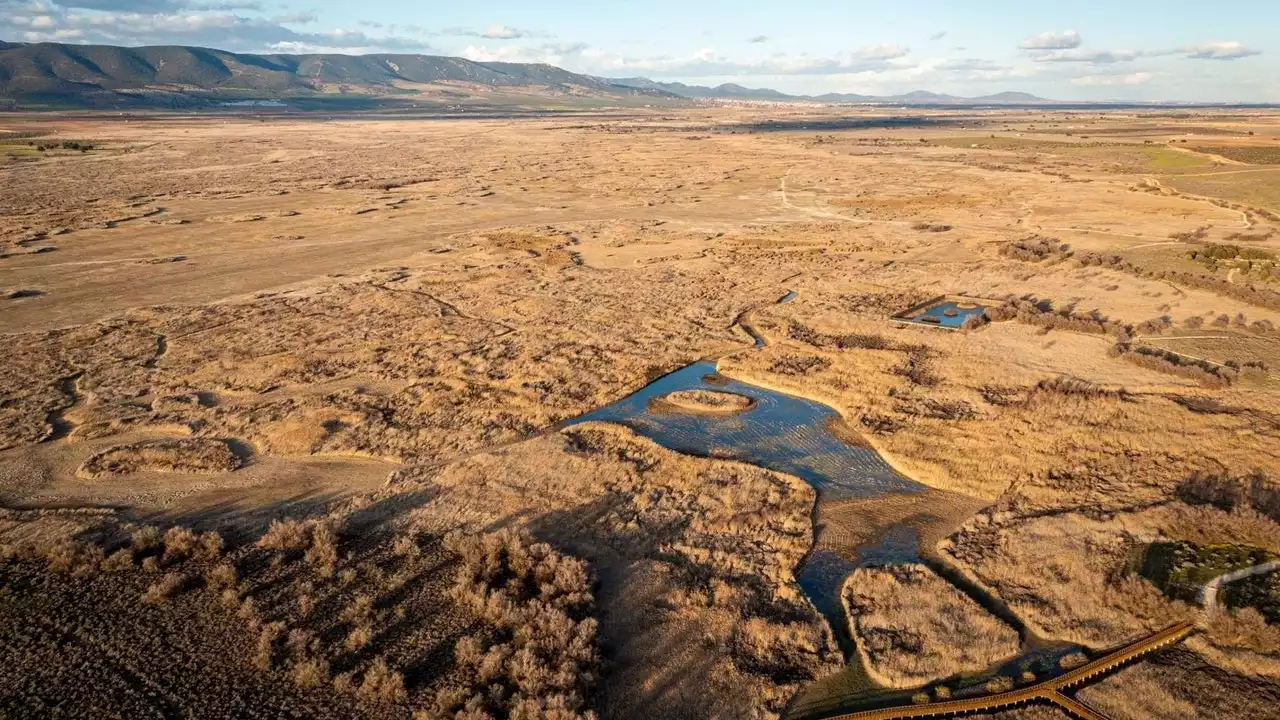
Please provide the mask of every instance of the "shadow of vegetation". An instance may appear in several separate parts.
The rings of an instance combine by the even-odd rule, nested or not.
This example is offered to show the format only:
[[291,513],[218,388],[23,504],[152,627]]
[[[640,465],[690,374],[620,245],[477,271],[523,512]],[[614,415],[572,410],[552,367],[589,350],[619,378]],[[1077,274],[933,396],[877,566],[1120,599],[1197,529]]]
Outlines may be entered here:
[[175,526],[183,526],[199,531],[218,531],[231,546],[255,541],[267,531],[273,521],[289,519],[309,519],[325,516],[345,495],[333,492],[308,491],[262,505],[248,505],[243,498],[230,497],[220,502],[194,510],[160,511],[138,514],[128,518],[135,522],[154,525],[163,530]]

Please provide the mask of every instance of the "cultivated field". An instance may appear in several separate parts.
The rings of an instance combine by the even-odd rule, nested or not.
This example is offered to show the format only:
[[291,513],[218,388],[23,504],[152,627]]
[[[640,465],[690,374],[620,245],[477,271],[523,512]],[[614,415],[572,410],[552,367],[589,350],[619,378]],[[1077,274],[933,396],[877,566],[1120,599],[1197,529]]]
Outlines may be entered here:
[[[1077,697],[1116,718],[1267,717],[1280,694],[1280,636],[1271,577],[1253,580],[1212,614],[1142,571],[1149,549],[1180,542],[1206,557],[1271,557],[1280,543],[1280,114],[1225,112],[709,108],[585,112],[533,119],[209,115],[5,115],[0,122],[0,465],[0,716],[126,717],[725,718],[817,717],[888,691],[946,693],[946,679],[1004,661],[1029,637],[1103,651],[1187,617],[1201,626],[1192,639],[1078,692]],[[711,358],[726,377],[828,404],[840,414],[830,432],[872,448],[927,491],[825,501],[804,480],[738,462],[681,455],[614,424],[559,426],[694,361]],[[985,322],[954,330],[890,325],[892,314],[940,295],[996,299]],[[754,405],[735,395],[700,391],[661,399],[653,409],[749,423]],[[828,598],[810,598],[800,581],[810,552],[838,575]],[[990,718],[1065,718],[1035,706]],[[852,616],[834,627],[823,615],[834,603]]]

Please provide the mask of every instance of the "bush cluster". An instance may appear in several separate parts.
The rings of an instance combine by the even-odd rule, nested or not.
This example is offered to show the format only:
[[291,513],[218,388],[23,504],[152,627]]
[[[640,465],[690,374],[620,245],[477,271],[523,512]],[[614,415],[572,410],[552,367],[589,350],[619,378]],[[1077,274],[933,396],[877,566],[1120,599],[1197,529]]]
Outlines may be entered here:
[[1198,260],[1233,260],[1237,259],[1250,260],[1275,260],[1275,255],[1270,252],[1255,248],[1243,248],[1239,245],[1229,244],[1209,244],[1202,249],[1189,251],[1187,255],[1189,259]]
[[994,322],[1014,320],[1039,327],[1045,330],[1055,330],[1104,335],[1111,335],[1122,341],[1128,340],[1132,334],[1132,328],[1125,324],[1110,320],[1095,313],[1087,315],[1077,314],[1069,310],[1055,311],[1049,308],[1048,303],[1028,298],[1011,298],[1001,305],[987,308],[986,313],[989,319]]
[[286,556],[304,552],[305,560],[315,567],[322,578],[332,577],[338,558],[338,539],[336,533],[330,524],[322,521],[301,521],[293,519],[273,521],[267,532],[258,542],[258,546],[266,549],[275,550]]
[[1202,226],[1192,231],[1177,232],[1171,233],[1168,238],[1185,242],[1195,242],[1202,241],[1207,237],[1212,226]]
[[1201,545],[1184,541],[1154,543],[1147,547],[1142,556],[1141,574],[1172,598],[1195,602],[1204,585],[1211,580],[1226,573],[1260,564],[1272,558],[1270,554],[1258,548],[1238,545]]
[[[1175,270],[1150,270],[1134,264],[1115,254],[1104,254],[1089,252],[1075,252],[1055,239],[1034,236],[1024,240],[1004,245],[999,249],[1002,256],[1029,262],[1039,262],[1050,258],[1058,260],[1073,259],[1084,267],[1103,267],[1150,279],[1161,280],[1190,288],[1204,290],[1260,307],[1280,310],[1280,292],[1246,283],[1229,281],[1215,276]],[[1195,251],[1194,256],[1202,260],[1218,254],[1227,255],[1234,253],[1233,258],[1248,260],[1274,260],[1272,253],[1231,245],[1210,245],[1204,250]],[[1202,241],[1206,228],[1190,233],[1175,234],[1175,240],[1185,236],[1192,241]]]
[[589,706],[600,668],[591,573],[583,561],[557,553],[545,544],[532,542],[526,535],[505,531],[481,537],[453,534],[446,538],[446,548],[462,559],[451,597],[484,620],[488,631],[462,638],[455,647],[455,660],[465,669],[469,682],[465,687],[442,690],[436,696],[433,710],[437,716],[478,720],[533,720],[538,717],[557,720],[585,720],[596,716]]
[[82,152],[87,152],[95,147],[92,143],[73,141],[63,141],[59,144],[53,143],[36,145],[37,151],[43,152],[56,149],[74,150]]
[[799,376],[812,375],[829,369],[833,363],[828,359],[823,357],[806,355],[789,354],[777,358],[769,368],[770,372],[786,375]]
[[999,255],[1026,262],[1039,262],[1052,258],[1059,259],[1069,256],[1070,246],[1054,238],[1035,235],[1019,241],[1004,244],[999,249]]
[[1194,505],[1211,505],[1227,512],[1255,511],[1280,523],[1280,482],[1271,479],[1260,469],[1241,476],[1232,476],[1195,472],[1180,483],[1176,491],[1179,499],[1186,503]]
[[824,333],[794,321],[789,325],[789,336],[794,339],[817,348],[858,349],[891,349],[892,343],[886,338],[879,335],[855,333],[836,335]]
[[1041,381],[1031,388],[1026,397],[1025,404],[1034,405],[1050,398],[1071,397],[1090,399],[1104,399],[1121,400],[1127,397],[1126,391],[1122,389],[1115,390],[1106,388],[1095,383],[1075,377],[1065,376],[1059,376]]
[[1157,348],[1120,344],[1112,351],[1118,356],[1132,363],[1150,370],[1191,379],[1208,388],[1221,388],[1229,386],[1238,376],[1238,372],[1230,368],[1216,366],[1200,360],[1194,360]]

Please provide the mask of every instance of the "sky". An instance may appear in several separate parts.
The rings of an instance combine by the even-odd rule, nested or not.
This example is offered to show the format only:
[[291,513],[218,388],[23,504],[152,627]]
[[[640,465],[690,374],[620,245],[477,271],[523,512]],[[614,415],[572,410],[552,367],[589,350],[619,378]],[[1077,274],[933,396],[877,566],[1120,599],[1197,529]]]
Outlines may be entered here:
[[1235,0],[1218,5],[1197,0],[794,0],[764,4],[738,0],[485,0],[481,2],[385,0],[0,0],[0,40],[130,45],[183,44],[246,52],[420,53],[459,56],[478,61],[544,62],[577,72],[609,77],[637,77],[709,85],[728,82],[801,94],[844,92],[878,95],[923,90],[969,96],[1016,90],[1061,100],[1280,102],[1280,0]]

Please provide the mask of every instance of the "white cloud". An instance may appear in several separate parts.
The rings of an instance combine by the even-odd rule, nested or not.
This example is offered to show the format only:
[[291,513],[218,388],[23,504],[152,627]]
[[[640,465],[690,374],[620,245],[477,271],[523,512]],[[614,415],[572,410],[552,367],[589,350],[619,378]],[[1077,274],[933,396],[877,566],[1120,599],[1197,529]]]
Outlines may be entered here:
[[1118,75],[1091,75],[1074,78],[1070,80],[1071,84],[1083,86],[1130,86],[1147,84],[1155,77],[1153,73],[1147,72],[1137,72],[1137,73]]
[[1082,43],[1082,39],[1079,33],[1073,30],[1060,31],[1051,31],[1027,38],[1019,44],[1019,48],[1026,50],[1054,50],[1078,48]]
[[492,25],[485,28],[481,35],[482,37],[490,39],[516,39],[528,36],[528,32],[503,25]]
[[974,58],[953,58],[944,60],[932,65],[933,69],[948,71],[999,71],[1012,69],[1007,66],[991,61]]
[[759,44],[768,42],[769,38],[765,35],[757,35],[747,39],[746,42],[752,44]]
[[504,25],[491,25],[480,30],[466,27],[451,27],[443,29],[440,34],[449,36],[470,37],[494,40],[508,40],[528,38],[548,37],[545,33],[516,28]]
[[1223,60],[1233,60],[1261,54],[1261,50],[1249,49],[1240,42],[1228,41],[1226,42],[1215,42],[1198,45],[1185,46],[1177,50],[1182,53],[1186,53],[1187,58],[1194,59]]
[[28,42],[65,41],[125,45],[175,44],[214,47],[227,50],[252,52],[289,47],[302,47],[349,52],[409,51],[420,52],[428,49],[427,43],[417,38],[392,35],[373,36],[357,31],[341,29],[323,32],[303,32],[287,26],[315,22],[315,14],[303,12],[273,17],[241,13],[238,9],[256,7],[256,3],[243,0],[220,0],[199,3],[182,0],[66,0],[66,4],[37,0],[22,2],[0,0],[0,36],[11,33]]
[[471,45],[459,53],[465,58],[478,61],[531,62],[557,65],[573,71],[616,77],[639,75],[658,77],[718,77],[764,75],[777,76],[800,75],[835,75],[883,72],[908,65],[902,59],[909,53],[909,49],[894,45],[876,45],[863,47],[849,53],[833,56],[794,55],[781,53],[762,59],[745,60],[733,59],[719,54],[711,47],[686,56],[668,56],[632,57],[595,48],[581,43],[567,44],[552,43],[535,46],[504,45],[500,46]]
[[[271,18],[271,21],[282,24],[305,24],[317,22],[318,18],[313,12],[308,11],[300,12],[275,16]],[[364,22],[359,24],[369,27],[382,27],[379,25],[366,25]]]
[[928,39],[931,41],[937,41],[942,39],[948,34],[947,31],[942,31],[931,34]]
[[1101,64],[1108,64],[1132,61],[1145,54],[1141,51],[1127,50],[1091,50],[1076,48],[1069,49],[1055,50],[1035,53],[1031,58],[1036,62],[1083,62]]

